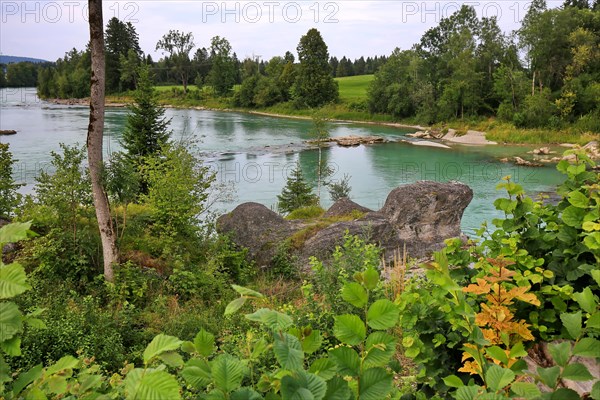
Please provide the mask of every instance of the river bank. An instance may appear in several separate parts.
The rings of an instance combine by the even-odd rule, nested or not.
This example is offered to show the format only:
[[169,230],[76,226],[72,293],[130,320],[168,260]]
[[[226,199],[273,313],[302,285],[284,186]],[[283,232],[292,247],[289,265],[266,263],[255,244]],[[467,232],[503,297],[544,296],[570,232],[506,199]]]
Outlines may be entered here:
[[[391,121],[391,116],[381,115],[374,115],[364,112],[350,110],[345,104],[325,105],[319,110],[319,114],[328,115],[331,122],[414,129],[418,131],[424,131],[435,130],[447,132],[445,135],[432,138],[443,142],[470,145],[515,144],[533,144],[543,146],[549,145],[572,144],[584,145],[590,142],[600,140],[600,134],[574,132],[570,130],[526,129],[491,118],[476,122],[454,121],[446,123],[438,123],[431,127],[403,121]],[[265,110],[257,110],[242,108],[231,108],[223,100],[217,99],[211,101],[174,97],[164,92],[160,92],[159,99],[162,105],[166,108],[203,110],[212,111],[245,113],[262,116],[303,120],[310,120],[314,111],[310,110],[299,110],[278,105]],[[126,107],[132,100],[131,96],[117,95],[106,96],[106,107]],[[43,100],[53,104],[72,106],[89,106],[89,98],[81,99],[49,99]]]

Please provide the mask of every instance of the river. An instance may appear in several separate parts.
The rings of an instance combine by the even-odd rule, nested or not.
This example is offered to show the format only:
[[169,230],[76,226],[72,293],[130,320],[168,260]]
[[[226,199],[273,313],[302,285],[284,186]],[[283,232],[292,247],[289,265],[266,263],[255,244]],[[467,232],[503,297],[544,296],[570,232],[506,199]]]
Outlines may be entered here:
[[[538,192],[552,191],[563,178],[552,165],[538,168],[520,167],[496,161],[501,157],[523,154],[534,146],[471,146],[451,144],[452,149],[416,146],[400,141],[350,148],[334,147],[323,149],[323,155],[335,172],[331,179],[340,179],[345,174],[350,174],[351,199],[360,204],[373,209],[381,208],[390,190],[400,185],[421,180],[449,181],[454,180],[468,184],[474,190],[474,199],[465,211],[462,226],[467,233],[472,233],[485,221],[502,215],[493,207],[493,201],[504,194],[494,189],[504,175],[510,175],[532,195]],[[233,188],[233,195],[214,205],[218,211],[225,212],[246,201],[256,201],[274,209],[288,172],[299,162],[307,178],[314,181],[317,150],[305,148],[304,141],[309,139],[310,121],[262,116],[243,113],[182,109],[166,109],[166,116],[171,119],[171,127],[175,141],[193,136],[198,140],[197,146],[205,161],[217,174],[217,182]],[[49,170],[50,151],[59,151],[59,143],[72,144],[85,144],[89,109],[84,107],[55,105],[39,100],[33,88],[0,90],[0,130],[14,129],[19,132],[14,136],[0,136],[0,142],[8,143],[15,159],[15,180],[27,184],[22,190],[27,193],[32,192],[36,176],[41,169]],[[408,139],[403,136],[413,130],[365,124],[335,123],[330,126],[331,136],[362,135],[377,135],[393,141]],[[127,109],[109,107],[106,111],[104,148],[107,156],[120,149],[119,141],[127,116]],[[326,192],[322,194],[324,208],[330,206],[331,202]]]

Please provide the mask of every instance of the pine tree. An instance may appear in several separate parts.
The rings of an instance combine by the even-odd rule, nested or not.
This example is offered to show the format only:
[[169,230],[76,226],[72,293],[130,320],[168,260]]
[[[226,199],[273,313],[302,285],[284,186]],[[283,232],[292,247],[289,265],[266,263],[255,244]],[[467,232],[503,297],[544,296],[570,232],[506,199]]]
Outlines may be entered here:
[[287,180],[286,185],[283,189],[281,195],[277,195],[278,201],[278,208],[280,212],[289,213],[299,208],[317,204],[318,200],[316,196],[312,192],[312,190],[305,180],[299,165],[298,163],[295,168],[291,173]]
[[127,153],[128,158],[136,163],[138,163],[142,157],[159,153],[162,147],[170,137],[170,132],[168,128],[170,121],[164,117],[165,109],[158,103],[155,90],[150,75],[149,68],[146,64],[139,68],[138,86],[134,94],[134,103],[129,107],[130,113],[127,120],[121,143]]

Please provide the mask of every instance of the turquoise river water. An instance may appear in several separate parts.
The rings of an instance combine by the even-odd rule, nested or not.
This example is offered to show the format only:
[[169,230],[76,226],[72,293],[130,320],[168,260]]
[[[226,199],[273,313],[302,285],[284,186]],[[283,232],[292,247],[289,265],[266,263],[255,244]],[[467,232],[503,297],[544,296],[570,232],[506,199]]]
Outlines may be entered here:
[[[376,210],[382,206],[390,190],[400,185],[421,180],[460,181],[469,185],[474,190],[474,199],[464,213],[462,225],[465,232],[472,233],[485,221],[501,215],[493,206],[493,201],[504,194],[494,189],[504,175],[509,175],[532,195],[544,191],[552,191],[562,178],[553,165],[537,168],[519,167],[497,161],[502,157],[525,154],[533,146],[471,146],[450,144],[451,149],[418,146],[398,141],[414,130],[363,124],[335,123],[330,126],[331,136],[362,135],[383,136],[391,142],[350,148],[332,147],[323,150],[323,155],[334,172],[332,180],[350,174],[351,198],[359,204]],[[230,188],[232,194],[213,205],[218,212],[225,212],[246,201],[256,201],[274,209],[288,172],[299,162],[307,178],[314,182],[317,150],[307,148],[304,142],[309,139],[311,121],[261,116],[243,113],[186,109],[166,109],[166,116],[170,119],[174,140],[195,136],[198,140],[197,147],[206,163],[217,172],[217,182]],[[13,129],[19,131],[16,135],[0,136],[0,142],[9,143],[10,149],[17,161],[14,173],[17,181],[25,183],[24,192],[31,192],[40,169],[49,170],[50,150],[59,151],[59,143],[85,144],[88,120],[88,107],[54,105],[39,100],[32,89],[0,89],[0,129]],[[107,155],[120,149],[119,141],[127,117],[127,108],[108,108],[106,112],[105,137],[104,148]],[[322,195],[324,208],[332,204],[326,191]]]

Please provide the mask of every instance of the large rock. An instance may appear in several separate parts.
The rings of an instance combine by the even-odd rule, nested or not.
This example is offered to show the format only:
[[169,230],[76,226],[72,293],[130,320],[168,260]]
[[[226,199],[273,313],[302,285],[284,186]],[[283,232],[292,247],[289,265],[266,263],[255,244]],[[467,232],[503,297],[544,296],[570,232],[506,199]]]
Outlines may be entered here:
[[220,217],[217,221],[217,228],[220,232],[228,234],[237,245],[248,248],[250,256],[260,265],[265,265],[269,264],[275,253],[279,244],[295,232],[294,224],[286,220],[279,215],[263,205],[252,202],[248,202],[240,205],[231,212]]
[[471,188],[461,183],[442,183],[430,181],[421,181],[416,183],[402,186],[395,189],[389,194],[380,212],[388,218],[398,233],[398,244],[406,244],[409,256],[422,257],[444,246],[444,239],[461,236],[460,223],[464,211],[474,197]]
[[346,197],[344,197],[336,201],[327,211],[324,215],[324,218],[349,216],[354,213],[365,214],[373,211],[356,203]]
[[[229,234],[236,244],[249,248],[249,253],[259,265],[268,265],[280,244],[290,237],[295,236],[294,244],[298,256],[304,262],[312,255],[322,258],[328,257],[335,246],[341,244],[346,233],[363,236],[369,242],[381,246],[387,259],[391,259],[395,251],[406,249],[408,256],[419,258],[427,256],[443,247],[445,239],[461,236],[460,223],[464,211],[472,199],[473,193],[469,187],[460,183],[441,183],[428,181],[427,180],[395,188],[389,195],[382,209],[375,213],[347,199],[343,199],[335,203],[325,215],[325,220],[309,222],[299,222],[286,220],[262,205],[255,203],[246,203],[239,206],[230,213],[219,218],[217,226],[220,232]],[[365,214],[354,220],[331,223],[332,217],[352,215],[354,209]],[[297,240],[298,236],[302,236],[302,240]]]

